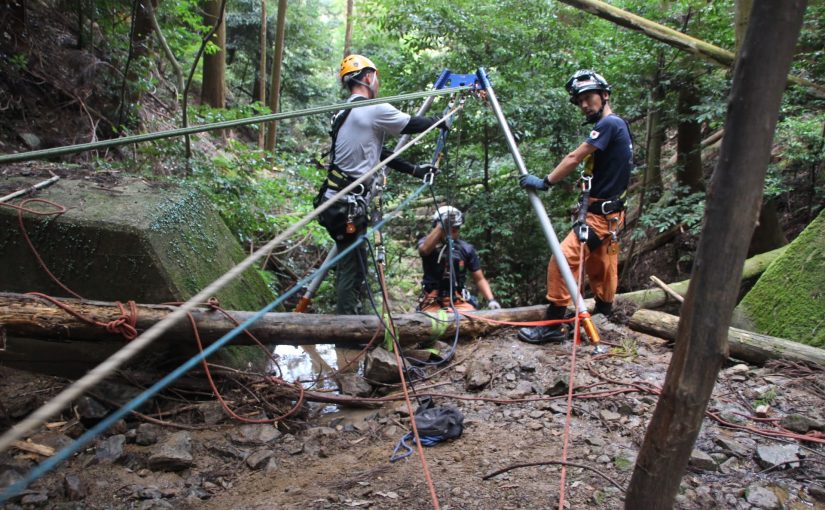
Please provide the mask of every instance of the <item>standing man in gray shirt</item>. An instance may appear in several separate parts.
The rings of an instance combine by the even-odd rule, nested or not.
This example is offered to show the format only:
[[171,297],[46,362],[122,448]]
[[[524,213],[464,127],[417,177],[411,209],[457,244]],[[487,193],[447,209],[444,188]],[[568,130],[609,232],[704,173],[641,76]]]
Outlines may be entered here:
[[[332,139],[327,176],[315,200],[316,207],[359,178],[393,152],[383,147],[385,136],[419,133],[433,125],[437,119],[409,115],[385,103],[339,111],[333,116],[331,134]],[[340,253],[367,231],[371,182],[365,182],[318,216],[319,223],[325,227],[335,242]],[[338,261],[336,273],[337,314],[354,315],[363,314],[362,298],[366,289],[366,248],[362,245]],[[339,73],[340,83],[350,91],[348,102],[377,98],[379,89],[378,69],[370,59],[360,55],[349,55],[342,60]],[[386,166],[421,179],[437,169],[431,165],[417,165],[397,157]]]

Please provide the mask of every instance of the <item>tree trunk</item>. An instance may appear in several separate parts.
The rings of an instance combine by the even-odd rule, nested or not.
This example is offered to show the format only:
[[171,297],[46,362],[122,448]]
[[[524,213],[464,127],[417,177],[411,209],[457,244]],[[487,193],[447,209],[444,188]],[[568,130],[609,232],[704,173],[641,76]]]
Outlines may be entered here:
[[139,82],[143,77],[137,73],[138,66],[134,64],[148,53],[148,47],[146,40],[153,30],[150,15],[150,10],[146,4],[152,0],[135,0],[133,7],[133,15],[129,51],[123,74],[123,81],[121,87],[121,96],[117,121],[119,125],[127,124],[131,125],[135,119],[126,118],[132,108],[125,105],[135,105],[141,103],[141,88],[129,86],[129,84]]
[[754,7],[744,43],[734,71],[724,138],[718,165],[709,188],[704,230],[699,242],[694,270],[679,325],[675,349],[662,392],[639,453],[626,498],[626,508],[652,510],[672,508],[720,368],[727,357],[728,330],[738,291],[738,282],[761,197],[780,103],[806,4],[805,0],[789,0],[785,2],[757,2]]
[[207,0],[204,4],[204,24],[208,26],[214,26],[221,21],[209,42],[218,47],[217,51],[206,51],[203,58],[203,78],[201,94],[201,102],[215,108],[224,108],[226,98],[225,89],[226,25],[221,12],[221,0]]
[[351,54],[351,45],[353,28],[354,18],[354,0],[347,0],[346,5],[346,22],[343,56],[344,58]]
[[[679,32],[666,26],[651,21],[598,0],[560,0],[564,3],[585,11],[629,29],[641,32],[655,39],[681,50],[693,54],[722,67],[731,67],[735,61],[735,54],[732,52]],[[788,75],[786,81],[805,87],[808,92],[818,97],[825,97],[825,86],[795,75]]]
[[167,59],[172,67],[176,78],[176,92],[178,99],[184,90],[184,81],[182,69],[167,42],[164,36],[156,17],[155,10],[151,2],[147,2],[148,15],[152,24],[155,33]]
[[[763,200],[759,216],[748,251],[749,256],[771,250],[787,244],[787,239],[781,227],[777,211],[776,199]],[[735,0],[735,52],[739,52],[744,38],[752,7],[753,0]]]
[[751,10],[752,8],[753,0],[735,0],[735,13],[734,17],[735,31],[735,54],[740,51],[746,32]]
[[[200,63],[200,59],[203,54],[208,43],[218,31],[223,24],[225,6],[227,0],[221,0],[217,9],[219,16],[214,22],[210,31],[203,38],[200,46],[190,69],[182,95],[182,127],[188,127],[188,104],[189,92],[196,69]],[[188,173],[191,169],[188,164],[192,154],[191,147],[191,138],[189,134],[185,134],[185,154],[187,161],[187,167],[186,172]],[[215,133],[221,134],[222,130]]]
[[777,202],[776,197],[763,201],[759,214],[759,218],[753,233],[748,251],[748,256],[750,256],[768,251],[786,245],[788,241],[781,227],[777,210]]
[[[721,146],[721,141],[724,135],[724,129],[719,129],[701,141],[702,155],[702,159],[708,159],[707,151],[718,150],[718,146]],[[666,162],[662,168],[666,169],[673,167],[677,161],[677,154],[673,154]]]
[[[270,343],[300,345],[310,344],[367,342],[380,324],[374,316],[333,316],[314,314],[268,313],[249,329],[263,341]],[[88,324],[33,296],[0,292],[0,321],[7,334],[65,341],[69,339],[80,340],[122,341],[122,337]],[[421,314],[403,314],[398,316],[399,329],[402,333],[402,343],[415,343],[433,336],[433,322]],[[210,343],[236,326],[217,312],[198,310],[192,314],[198,323],[205,341]],[[59,299],[83,315],[104,323],[114,320],[120,315],[113,303]],[[472,314],[501,321],[533,321],[543,319],[546,305],[490,311],[482,310]],[[660,289],[655,288],[618,295],[617,302],[631,303],[644,308],[654,308],[668,303],[668,296]],[[174,307],[159,305],[139,305],[135,327],[140,331],[147,329],[170,313]],[[784,247],[746,260],[741,275],[742,280],[752,278],[762,273],[772,261],[784,252]],[[484,334],[503,326],[463,318],[460,330],[461,337]],[[187,321],[172,327],[163,338],[169,341],[178,341],[192,333]],[[678,293],[684,296],[690,282],[686,280],[668,285]],[[251,316],[250,312],[231,311],[230,315],[240,322]],[[454,324],[450,322],[440,336],[449,338],[454,332]],[[248,339],[240,337],[233,343],[250,343]],[[587,299],[584,304],[592,308],[592,299]]]
[[84,10],[84,0],[76,0],[77,12],[78,24],[77,31],[78,29],[77,44],[76,49],[84,49],[84,23],[85,25],[84,17],[85,19]]
[[[384,329],[380,320],[374,315],[352,316],[294,313],[267,313],[247,330],[264,343],[292,345],[317,344],[347,344],[368,343],[377,329]],[[88,324],[51,303],[34,296],[0,292],[0,322],[8,336],[64,341],[68,340],[110,342],[123,342],[123,337],[98,325]],[[403,346],[435,338],[453,338],[456,330],[452,314],[440,318],[441,322],[418,312],[393,316]],[[205,344],[211,344],[254,314],[253,312],[231,311],[227,313],[236,321],[229,320],[222,313],[198,308],[192,314],[197,323],[201,337]],[[118,319],[121,314],[115,303],[59,299],[81,315],[105,324]],[[475,311],[473,315],[504,321],[523,321],[542,320],[546,305],[519,308]],[[173,311],[175,307],[160,305],[138,305],[135,327],[140,333],[163,319]],[[459,334],[464,338],[483,335],[506,326],[462,317]],[[189,343],[193,333],[189,321],[184,320],[173,325],[160,339],[168,343]],[[233,339],[233,345],[253,344],[253,340],[242,334]]]
[[[258,99],[262,105],[266,104],[266,81],[267,74],[266,69],[267,29],[266,0],[261,0],[261,17],[260,40],[260,57],[258,69],[257,89]],[[258,144],[259,148],[263,149],[265,145],[265,132],[264,125],[258,125]]]
[[664,87],[661,83],[661,71],[663,64],[663,55],[660,51],[657,69],[652,81],[649,98],[649,104],[647,124],[647,150],[645,184],[645,192],[649,194],[648,200],[655,202],[661,195],[663,188],[661,168],[661,156],[665,135],[664,127],[661,121],[661,103],[665,97]]
[[[783,359],[798,362],[812,362],[825,367],[825,350],[784,339],[747,331],[731,327],[728,331],[727,341],[729,349],[729,356],[734,358],[761,365],[770,360],[777,359]],[[675,340],[677,335],[679,321],[679,317],[666,313],[643,309],[635,312],[627,325],[633,330],[670,340]]]
[[[279,5],[277,18],[276,37],[271,74],[272,78],[270,93],[270,109],[272,113],[279,113],[281,79],[284,45],[285,21],[287,6],[287,0],[279,0]],[[267,151],[273,152],[275,148],[277,136],[277,121],[272,121],[268,127],[266,138],[265,147]]]
[[684,83],[679,89],[678,96],[677,113],[679,117],[677,132],[677,159],[676,178],[678,185],[687,187],[692,192],[698,192],[704,189],[703,171],[701,153],[701,126],[695,117],[694,107],[699,104],[699,97],[696,89],[691,83]]

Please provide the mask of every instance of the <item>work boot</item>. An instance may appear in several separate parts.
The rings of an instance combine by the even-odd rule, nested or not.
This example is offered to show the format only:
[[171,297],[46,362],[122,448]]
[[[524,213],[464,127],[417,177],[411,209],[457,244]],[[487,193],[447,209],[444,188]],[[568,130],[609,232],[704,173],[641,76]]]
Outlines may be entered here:
[[[519,340],[529,343],[536,344],[541,344],[554,342],[559,343],[567,340],[567,328],[562,324],[554,324],[556,325],[519,328],[518,336]],[[563,318],[566,308],[565,306],[558,306],[550,304],[545,313],[545,320],[559,320]]]
[[612,313],[612,302],[608,302],[602,301],[598,298],[595,298],[595,305],[593,315],[600,314],[604,315],[606,317],[610,317]]

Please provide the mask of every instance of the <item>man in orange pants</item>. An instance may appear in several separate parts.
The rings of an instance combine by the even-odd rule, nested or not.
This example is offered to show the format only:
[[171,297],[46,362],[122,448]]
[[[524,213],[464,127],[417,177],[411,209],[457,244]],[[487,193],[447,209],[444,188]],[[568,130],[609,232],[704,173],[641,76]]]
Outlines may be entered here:
[[[624,220],[624,201],[632,168],[632,137],[627,122],[613,113],[609,103],[611,87],[602,76],[590,70],[579,70],[565,84],[572,103],[580,108],[587,122],[595,124],[587,139],[557,165],[544,179],[528,174],[520,176],[521,187],[545,191],[574,171],[580,163],[586,162],[582,178],[589,191],[578,206],[586,208],[586,217],[582,211],[579,218],[585,218],[586,228],[578,222],[562,243],[561,248],[573,274],[577,275],[582,262],[596,300],[595,312],[610,315],[618,281],[618,246],[617,233]],[[558,320],[563,318],[571,297],[557,264],[551,256],[547,273],[547,299],[550,303],[544,317],[549,320]],[[519,329],[519,340],[537,344],[562,341],[566,338],[566,331],[559,324]],[[582,259],[580,236],[587,235]]]

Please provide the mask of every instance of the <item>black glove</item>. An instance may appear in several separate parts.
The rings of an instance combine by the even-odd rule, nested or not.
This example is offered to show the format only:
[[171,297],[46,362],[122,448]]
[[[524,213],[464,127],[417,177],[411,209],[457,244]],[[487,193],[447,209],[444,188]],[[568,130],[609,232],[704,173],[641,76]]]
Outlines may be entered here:
[[[443,123],[439,125],[439,128],[444,131],[448,131],[452,128],[454,121],[454,115],[450,115]],[[446,111],[445,109],[445,116],[447,112],[448,114],[449,107]]]
[[438,168],[433,165],[429,164],[424,164],[422,165],[416,165],[413,170],[412,175],[417,178],[424,178],[427,174],[432,173],[438,173]]
[[549,190],[550,184],[546,178],[542,179],[536,176],[529,174],[524,174],[519,176],[519,181],[522,188],[544,191]]

